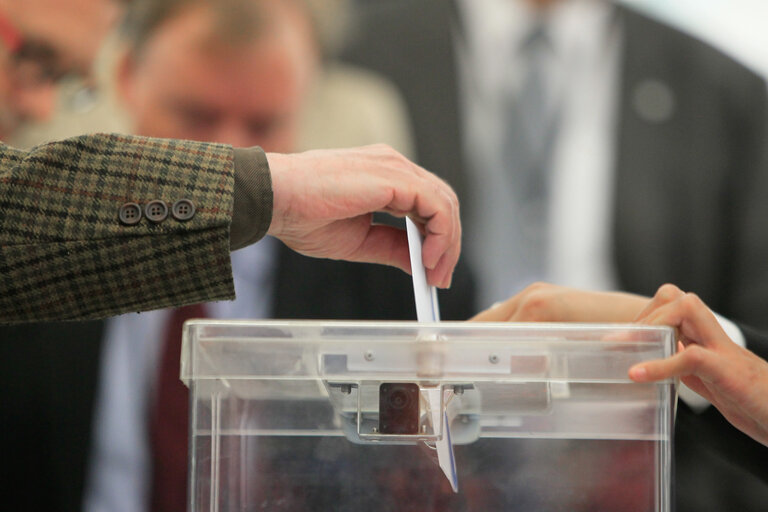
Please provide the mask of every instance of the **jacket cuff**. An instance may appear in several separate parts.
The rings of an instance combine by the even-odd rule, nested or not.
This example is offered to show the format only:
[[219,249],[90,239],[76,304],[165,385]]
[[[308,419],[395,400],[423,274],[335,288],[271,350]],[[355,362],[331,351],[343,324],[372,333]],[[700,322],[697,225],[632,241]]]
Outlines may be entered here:
[[258,147],[250,148],[234,148],[234,162],[235,174],[233,215],[230,231],[230,250],[234,251],[256,242],[266,234],[272,220],[273,196],[271,176],[266,155],[262,149]]

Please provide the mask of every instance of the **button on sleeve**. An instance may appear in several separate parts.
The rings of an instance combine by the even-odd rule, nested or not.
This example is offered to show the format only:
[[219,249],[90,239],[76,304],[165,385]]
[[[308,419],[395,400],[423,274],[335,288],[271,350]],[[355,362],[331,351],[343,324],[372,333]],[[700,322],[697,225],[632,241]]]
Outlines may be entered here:
[[165,220],[168,216],[168,207],[164,201],[158,200],[155,200],[148,202],[145,208],[145,214],[148,219],[149,220],[154,223],[159,223]]
[[131,202],[122,205],[119,209],[119,219],[122,224],[130,226],[139,223],[141,219],[142,215],[142,209],[138,204]]
[[174,203],[171,209],[171,215],[177,220],[181,222],[187,221],[193,218],[195,214],[196,209],[194,204],[191,200],[187,199],[180,199]]

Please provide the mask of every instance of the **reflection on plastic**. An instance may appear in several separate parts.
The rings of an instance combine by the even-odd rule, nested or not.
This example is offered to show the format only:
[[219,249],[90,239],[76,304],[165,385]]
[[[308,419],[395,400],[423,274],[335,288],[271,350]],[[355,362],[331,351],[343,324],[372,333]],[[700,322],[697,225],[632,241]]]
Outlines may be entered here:
[[[638,362],[668,356],[675,346],[671,328],[592,325],[478,325],[459,323],[418,324],[411,322],[229,322],[209,320],[187,324],[182,375],[191,386],[190,510],[196,512],[295,511],[317,510],[383,512],[591,511],[670,512],[671,465],[673,382],[638,384],[627,379],[627,369]],[[419,389],[419,433],[390,435],[379,432],[380,386],[384,383],[415,384]],[[454,449],[454,463],[439,470],[437,443],[443,438]],[[460,480],[457,493],[451,483]]]

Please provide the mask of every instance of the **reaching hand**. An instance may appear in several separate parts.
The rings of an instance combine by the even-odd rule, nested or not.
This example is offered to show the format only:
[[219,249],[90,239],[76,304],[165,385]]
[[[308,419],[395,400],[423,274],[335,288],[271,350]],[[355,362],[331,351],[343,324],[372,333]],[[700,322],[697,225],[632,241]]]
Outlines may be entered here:
[[268,154],[274,193],[273,219],[268,232],[296,251],[309,256],[388,264],[410,272],[407,237],[404,231],[389,226],[371,225],[372,213],[379,211],[402,217],[407,215],[423,228],[425,238],[422,255],[429,283],[447,288],[460,253],[461,235],[458,200],[454,192],[445,182],[418,166],[387,146],[375,145],[355,149],[311,151],[293,155]]
[[683,292],[673,285],[664,285],[636,320],[651,325],[669,325],[678,328],[678,353],[666,359],[641,363],[629,369],[629,377],[636,381],[643,382],[678,377],[688,386],[711,402],[732,424],[756,440],[768,446],[768,362],[733,342],[722,329],[708,307],[695,295]]
[[471,321],[494,322],[515,321],[513,322],[608,322],[612,323],[629,322],[650,302],[648,298],[626,293],[585,291],[544,283],[534,283],[516,295],[502,303],[497,304],[473,317]]

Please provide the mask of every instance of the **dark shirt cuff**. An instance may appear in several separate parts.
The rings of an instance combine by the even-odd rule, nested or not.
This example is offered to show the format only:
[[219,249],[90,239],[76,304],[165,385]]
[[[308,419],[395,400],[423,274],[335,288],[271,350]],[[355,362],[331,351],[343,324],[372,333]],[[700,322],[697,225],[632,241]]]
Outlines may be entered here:
[[250,148],[234,148],[234,161],[235,175],[233,216],[230,231],[230,251],[236,250],[256,242],[265,235],[271,223],[273,204],[273,196],[271,178],[268,162],[264,151],[258,147]]

